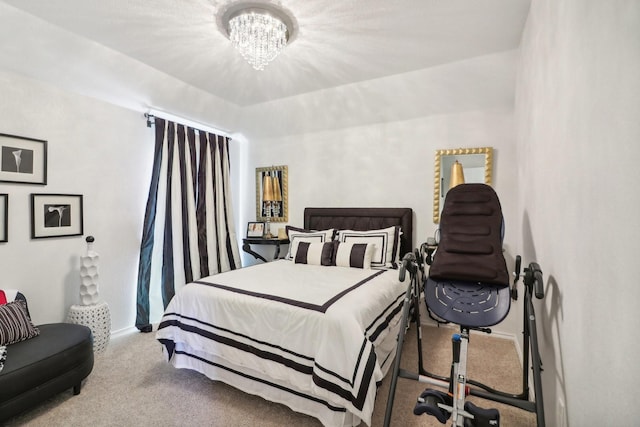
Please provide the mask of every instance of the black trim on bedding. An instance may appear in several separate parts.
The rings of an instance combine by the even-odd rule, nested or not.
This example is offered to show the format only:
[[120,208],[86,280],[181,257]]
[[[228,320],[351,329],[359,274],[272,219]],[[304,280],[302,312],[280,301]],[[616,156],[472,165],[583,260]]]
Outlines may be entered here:
[[[366,397],[368,386],[376,364],[377,357],[373,348],[372,348],[368,356],[366,366],[362,376],[357,396],[355,396],[349,391],[314,374],[313,376],[313,380],[316,385],[329,391],[351,402],[357,409],[362,410]],[[359,356],[358,367],[361,359]]]
[[[404,300],[404,293],[397,298],[395,302],[391,304],[376,318],[372,324],[366,331],[368,335],[371,342],[375,342],[380,334],[388,327],[390,322],[396,315],[402,311]],[[384,322],[380,323],[373,332],[369,333],[370,328],[372,328],[376,321],[386,314],[388,312]],[[395,305],[395,307],[392,311],[388,311]]]
[[262,350],[248,344],[242,343],[236,340],[213,333],[191,325],[187,325],[177,320],[170,320],[165,322],[165,326],[175,326],[185,331],[193,333],[227,346],[252,354],[260,358],[278,363],[299,372],[307,375],[311,375],[313,371],[312,366],[304,365],[287,358],[282,355],[278,355],[272,352]]
[[367,247],[367,243],[357,243],[352,246],[352,248],[349,259],[349,263],[350,267],[359,268],[365,268],[365,258]]
[[[209,327],[215,329],[226,332],[261,345],[267,346],[287,353],[297,357],[313,361],[312,357],[307,356],[294,352],[283,347],[259,340],[257,340],[245,334],[238,333],[227,328],[223,328],[200,320],[192,317],[186,316],[176,313],[168,313],[163,317],[170,316],[175,316],[183,319],[187,319]],[[182,328],[183,323],[178,320],[164,320],[159,325],[158,330],[171,326],[175,326],[181,329],[185,330],[187,329]],[[198,330],[202,330],[207,333],[201,334],[197,333],[198,335],[209,338],[207,335],[208,331],[195,327],[192,327]],[[189,331],[195,333],[194,331]]]
[[345,295],[388,270],[379,270],[352,286],[338,293],[321,305],[314,304],[276,296],[262,293],[254,292],[236,288],[229,286],[197,280],[192,283],[214,287],[219,289],[250,296],[274,301],[294,306],[301,308],[325,313],[333,304]]
[[[369,383],[375,368],[377,357],[372,347],[368,355],[364,371],[356,395],[339,385],[319,376],[313,372],[312,367],[308,367],[276,355],[263,351],[251,352],[257,356],[278,363],[282,363],[288,367],[306,375],[310,375],[314,383],[318,386],[352,403],[359,410],[363,410]],[[234,373],[263,383],[314,401],[325,404],[329,409],[336,410],[346,410],[343,408],[337,408],[333,407],[326,402],[308,395],[300,393],[267,381],[263,379],[259,379],[239,372],[225,366],[181,350],[175,350],[175,341],[165,339],[160,341],[167,349],[170,355],[176,354],[180,354],[200,360],[208,364],[222,368]],[[176,326],[188,331],[196,333],[200,329],[193,327],[188,329],[187,325],[176,323],[175,325],[169,322],[169,325]],[[258,350],[253,347],[244,345],[236,348],[246,351],[246,348],[252,348]],[[339,378],[335,373],[322,369],[322,371]],[[363,357],[362,352],[358,359],[358,368]],[[231,340],[226,340],[229,342],[218,341],[224,344],[230,345]],[[354,377],[357,373],[359,369],[354,369]],[[264,357],[268,355],[276,356],[274,357]],[[199,335],[206,336],[206,334],[200,334]]]
[[295,254],[295,260],[294,258],[295,263],[299,263],[306,264],[308,263],[308,252],[310,244],[309,242],[300,242],[298,246],[298,248]]
[[359,371],[360,363],[363,357],[363,354],[366,347],[367,340],[363,340],[361,344],[360,350],[358,356],[356,365],[351,379],[345,378],[332,371],[325,368],[317,363],[313,363],[318,369],[328,374],[353,387],[355,385],[357,372]]
[[159,342],[166,348],[168,357],[168,360],[172,360],[171,359],[175,351],[175,343],[173,340],[167,339],[158,339]]
[[355,289],[363,285],[363,284],[387,271],[388,270],[380,270],[351,287],[346,289],[327,301],[322,307],[326,306],[326,309],[322,312],[324,312],[332,305],[338,300],[345,295]]
[[[219,328],[204,322],[192,318],[187,318],[199,323],[205,324],[214,328],[219,329],[249,340],[281,351],[308,361],[310,365],[306,365],[294,361],[287,358],[283,355],[279,355],[269,351],[259,349],[254,346],[240,342],[231,338],[222,336],[198,327],[180,322],[178,319],[166,320],[160,323],[158,330],[168,327],[173,326],[186,331],[254,355],[260,358],[281,364],[302,374],[316,376],[313,372],[313,366],[317,367],[321,371],[353,387],[356,381],[356,377],[363,355],[367,339],[363,340],[353,377],[351,380],[342,377],[336,373],[316,363],[313,357],[304,356],[290,350],[266,342],[255,340],[243,334],[238,334],[227,329]],[[170,313],[173,315],[186,318],[174,313]],[[168,352],[171,349],[167,347]]]
[[297,396],[303,398],[316,402],[325,406],[330,410],[336,412],[346,412],[346,408],[338,407],[332,405],[326,401],[318,398],[286,387],[279,384],[276,384],[259,377],[255,377],[221,364],[220,363],[216,363],[193,354],[178,350],[175,353],[199,360],[212,366],[225,370],[234,374],[278,389]]

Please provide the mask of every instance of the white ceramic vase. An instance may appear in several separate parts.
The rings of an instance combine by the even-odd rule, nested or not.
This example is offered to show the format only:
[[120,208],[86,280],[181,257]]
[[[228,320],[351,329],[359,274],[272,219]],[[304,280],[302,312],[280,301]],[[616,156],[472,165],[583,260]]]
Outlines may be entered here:
[[80,293],[80,300],[82,305],[92,305],[97,303],[99,299],[98,279],[99,279],[98,267],[99,263],[99,254],[93,251],[93,244],[94,240],[93,236],[89,236],[86,238],[87,246],[87,251],[85,255],[80,258],[81,262],[80,271],[81,278]]

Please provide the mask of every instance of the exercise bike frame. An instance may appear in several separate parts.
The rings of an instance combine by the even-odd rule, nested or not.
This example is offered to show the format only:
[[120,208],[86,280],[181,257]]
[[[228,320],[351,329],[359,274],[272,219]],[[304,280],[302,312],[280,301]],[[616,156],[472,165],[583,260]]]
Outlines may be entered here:
[[[405,270],[409,271],[410,281],[404,298],[402,319],[398,336],[396,353],[384,420],[384,427],[389,427],[393,408],[393,404],[398,377],[415,380],[451,391],[454,384],[453,369],[450,378],[431,373],[424,368],[422,352],[422,335],[420,317],[420,302],[422,291],[420,284],[424,275],[422,248],[414,254],[407,254],[400,269],[400,280],[404,282]],[[524,339],[522,379],[522,391],[516,395],[492,388],[480,382],[470,379],[466,380],[468,394],[492,401],[509,405],[536,414],[538,427],[545,427],[543,399],[541,379],[542,365],[538,347],[535,311],[533,304],[533,296],[541,300],[544,296],[542,273],[538,263],[532,262],[524,271],[524,296],[523,331]],[[401,368],[401,352],[409,322],[409,315],[416,324],[418,359],[418,372],[414,373]],[[517,283],[520,277],[520,266],[521,258],[517,255],[515,277],[511,293],[512,299],[517,300]],[[529,378],[530,358],[533,372],[535,399],[530,401]],[[469,328],[461,325],[460,329],[464,336],[471,329],[491,334],[490,328]],[[428,260],[431,254],[427,254]]]

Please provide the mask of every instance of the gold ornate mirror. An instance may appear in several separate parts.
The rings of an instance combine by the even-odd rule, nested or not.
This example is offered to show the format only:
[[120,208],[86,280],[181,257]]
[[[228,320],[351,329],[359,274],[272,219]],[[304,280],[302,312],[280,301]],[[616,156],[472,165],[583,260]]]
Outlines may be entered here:
[[274,166],[266,167],[256,168],[256,221],[284,222],[288,222],[288,170],[287,166]]
[[434,179],[433,218],[434,223],[439,223],[442,208],[445,196],[451,185],[451,173],[453,165],[457,162],[461,164],[464,176],[464,182],[469,183],[483,183],[491,185],[492,175],[493,151],[491,147],[482,147],[480,148],[466,148],[437,150],[435,156]]

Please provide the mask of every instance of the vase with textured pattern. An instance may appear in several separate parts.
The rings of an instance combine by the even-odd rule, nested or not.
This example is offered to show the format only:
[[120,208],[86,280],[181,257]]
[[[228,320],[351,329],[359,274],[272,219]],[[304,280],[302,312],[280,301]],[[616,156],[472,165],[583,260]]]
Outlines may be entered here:
[[99,261],[99,255],[93,249],[93,243],[95,240],[93,236],[89,236],[86,238],[87,246],[87,251],[85,255],[80,257],[81,264],[80,269],[81,280],[80,291],[80,300],[82,305],[92,305],[97,303],[99,299],[98,279],[99,279],[98,267]]

